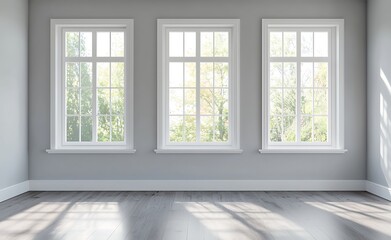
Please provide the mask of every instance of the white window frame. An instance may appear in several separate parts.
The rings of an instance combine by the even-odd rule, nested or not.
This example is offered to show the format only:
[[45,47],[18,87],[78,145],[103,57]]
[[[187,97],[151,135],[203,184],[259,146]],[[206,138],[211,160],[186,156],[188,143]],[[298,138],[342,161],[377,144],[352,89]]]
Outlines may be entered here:
[[[260,153],[343,153],[347,151],[344,147],[344,19],[262,19],[262,149],[259,150]],[[283,29],[283,31],[288,31],[291,29],[305,28],[320,30],[328,29],[329,33],[329,41],[331,41],[331,49],[329,49],[329,54],[331,69],[329,69],[329,104],[329,125],[330,129],[328,138],[329,142],[326,144],[320,143],[297,144],[299,143],[280,143],[274,144],[269,142],[269,123],[268,119],[269,107],[269,85],[268,87],[270,57],[269,44],[269,31],[274,28]],[[297,45],[298,53],[300,50],[300,45]],[[298,73],[298,79],[300,74]]]
[[[239,129],[240,127],[239,81],[240,77],[239,69],[240,49],[240,19],[158,19],[157,38],[158,36],[157,47],[158,51],[157,56],[157,80],[158,84],[157,93],[157,113],[158,117],[157,126],[157,146],[156,153],[241,153]],[[166,68],[168,61],[168,45],[167,36],[169,30],[178,29],[183,29],[191,31],[191,29],[201,29],[207,28],[211,30],[222,28],[229,29],[231,33],[230,42],[230,63],[229,110],[229,118],[230,124],[229,143],[193,144],[169,144],[167,140],[169,131],[167,122],[168,116],[168,74]],[[196,51],[200,51],[198,46]]]
[[[134,79],[133,72],[134,66],[133,56],[134,48],[133,44],[134,40],[134,33],[133,19],[51,19],[51,44],[50,46],[51,54],[50,58],[51,62],[50,69],[51,69],[50,78],[51,101],[50,106],[51,111],[50,118],[50,149],[45,150],[50,153],[135,153],[133,142],[133,83]],[[125,50],[124,60],[125,64],[125,138],[124,142],[118,143],[113,142],[103,143],[90,143],[86,142],[72,143],[66,143],[65,139],[64,122],[65,113],[64,110],[64,94],[65,88],[63,76],[63,57],[64,41],[63,33],[64,29],[104,29],[110,31],[114,29],[120,29],[124,31],[125,40],[124,44]],[[92,57],[93,61],[101,59]],[[93,77],[97,74],[93,71]]]

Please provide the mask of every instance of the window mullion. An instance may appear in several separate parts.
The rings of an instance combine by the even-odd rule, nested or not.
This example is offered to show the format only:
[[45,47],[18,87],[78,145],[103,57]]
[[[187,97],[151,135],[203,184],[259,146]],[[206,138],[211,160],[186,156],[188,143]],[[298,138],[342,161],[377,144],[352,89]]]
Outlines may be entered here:
[[[296,75],[297,83],[296,81],[297,87],[297,99],[296,107],[297,105],[296,114],[297,118],[296,119],[296,142],[300,143],[301,141],[301,93],[301,61],[298,61],[296,62],[297,66],[297,70]],[[297,56],[301,57],[301,31],[298,31],[297,34]]]
[[[196,142],[199,143],[200,141],[200,61],[196,61]],[[196,34],[196,56],[199,57],[200,55],[200,31],[197,31]]]
[[[97,102],[96,100],[97,96],[96,71],[96,66],[97,62],[93,60],[92,65],[92,122],[92,134],[93,134],[92,138],[92,142],[96,143],[97,141]],[[96,58],[96,40],[97,42],[96,35],[96,31],[92,31],[92,56]]]

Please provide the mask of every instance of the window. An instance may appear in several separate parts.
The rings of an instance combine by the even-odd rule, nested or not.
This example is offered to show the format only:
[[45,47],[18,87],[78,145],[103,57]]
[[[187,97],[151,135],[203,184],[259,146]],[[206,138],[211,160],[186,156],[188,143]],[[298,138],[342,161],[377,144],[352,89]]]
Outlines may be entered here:
[[84,153],[93,152],[134,152],[132,136],[133,128],[133,58],[133,20],[63,20],[53,19],[51,23],[51,65],[51,149],[47,151],[51,153],[76,152]]
[[263,147],[261,151],[268,152],[283,150],[304,152],[308,150],[312,152],[330,150],[337,152],[343,152],[343,43],[343,20],[276,20],[264,19],[263,24],[263,133]]
[[239,20],[158,20],[158,146],[157,153],[171,153],[175,152],[198,153],[237,153],[242,152],[239,148]]

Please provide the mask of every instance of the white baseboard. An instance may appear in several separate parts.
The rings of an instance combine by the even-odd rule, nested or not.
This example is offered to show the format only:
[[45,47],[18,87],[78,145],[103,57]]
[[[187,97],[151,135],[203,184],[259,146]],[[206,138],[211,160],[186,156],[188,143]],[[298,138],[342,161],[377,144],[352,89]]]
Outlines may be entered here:
[[380,197],[385,199],[389,201],[391,201],[391,188],[380,185],[376,183],[370,181],[366,181],[366,191]]
[[365,180],[30,180],[30,190],[33,191],[365,191]]
[[0,189],[0,202],[2,202],[9,199],[24,193],[29,191],[30,190],[29,185],[29,181],[26,181],[22,182],[6,188]]

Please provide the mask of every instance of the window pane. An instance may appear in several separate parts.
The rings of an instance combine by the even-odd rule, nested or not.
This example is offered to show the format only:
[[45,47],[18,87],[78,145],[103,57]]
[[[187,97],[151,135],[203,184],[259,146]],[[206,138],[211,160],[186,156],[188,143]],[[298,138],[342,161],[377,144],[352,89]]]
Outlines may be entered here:
[[228,109],[229,103],[228,105],[229,97],[229,93],[228,89],[216,89],[215,87],[214,92],[214,114],[220,115],[224,114],[228,114]]
[[122,116],[113,116],[111,117],[112,131],[112,141],[115,142],[122,142],[124,141],[125,125],[124,117]]
[[200,92],[200,101],[201,99],[200,106],[200,113],[202,114],[206,114],[210,115],[213,114],[213,88],[210,88],[206,89],[201,89]]
[[70,142],[78,142],[79,140],[79,117],[77,116],[68,116],[67,119],[67,141]]
[[301,56],[304,57],[312,57],[313,55],[313,32],[302,32],[301,35]]
[[315,57],[327,57],[328,55],[328,32],[315,32],[314,35],[314,53]]
[[301,113],[306,114],[312,114],[313,112],[313,90],[311,89],[303,89],[301,93]]
[[79,32],[66,32],[66,44],[65,48],[66,53],[66,57],[78,57],[79,55]]
[[185,127],[184,131],[185,138],[185,142],[196,142],[196,117],[194,116],[185,116]]
[[311,62],[303,62],[305,63],[301,63],[301,87],[312,87],[313,85],[313,63]]
[[107,63],[97,63],[97,86],[100,87],[110,87],[110,63],[106,62]]
[[125,76],[124,71],[124,63],[122,62],[112,62],[111,65],[111,87],[124,87],[124,80]]
[[196,63],[194,62],[189,62],[185,63],[185,87],[196,87]]
[[89,115],[92,114],[92,89],[90,88],[82,88],[81,91],[81,114],[85,115]]
[[83,57],[91,57],[92,55],[92,32],[80,32],[80,56]]
[[196,114],[196,89],[185,89],[185,114],[187,115],[191,115]]
[[169,35],[169,56],[172,57],[183,57],[183,32],[170,32]]
[[67,114],[72,115],[79,114],[79,89],[77,88],[70,88],[66,89],[66,110]]
[[183,113],[183,100],[184,102],[183,90],[181,89],[170,89],[169,94],[169,114],[178,114],[182,115]]
[[229,33],[227,32],[215,32],[214,35],[214,43],[215,49],[214,53],[215,57],[228,57],[229,53]]
[[296,36],[296,32],[284,32],[284,56],[287,57],[295,57],[296,55],[296,48],[297,43]]
[[315,117],[314,118],[314,141],[317,142],[326,142],[328,141],[327,136],[328,129],[327,124],[328,120],[327,117],[323,116],[319,117],[317,116]]
[[314,91],[314,114],[327,115],[328,113],[328,96],[327,89],[317,89],[315,90]]
[[170,116],[169,119],[169,127],[170,131],[169,136],[169,141],[172,142],[183,142],[184,129],[183,126],[183,116]]
[[284,115],[295,115],[296,113],[296,89],[284,89]]
[[90,116],[82,116],[81,119],[81,141],[86,142],[88,142],[92,141],[92,117]]
[[214,87],[228,87],[229,76],[229,72],[228,63],[214,63]]
[[110,117],[108,116],[99,116],[98,119],[98,141],[101,142],[110,142]]
[[228,115],[224,114],[226,115],[215,116],[214,122],[215,126],[215,139],[213,139],[217,142],[227,142],[228,140],[229,132],[229,128]]
[[110,55],[110,32],[97,32],[97,56],[100,57],[109,57]]
[[81,86],[84,87],[92,87],[92,63],[88,62],[84,62],[80,63],[80,65],[81,70],[80,72],[81,78]]
[[212,116],[201,116],[200,120],[201,124],[200,129],[201,130],[200,137],[200,141],[203,142],[213,142],[213,121],[214,117]]
[[213,67],[214,67],[213,63],[200,63],[200,86],[203,87],[213,87]]
[[270,65],[270,87],[282,87],[282,67],[282,63],[271,62]]
[[102,115],[109,115],[110,113],[110,89],[98,89],[97,94],[98,92],[98,113]]
[[124,89],[111,89],[111,114],[115,114],[116,115],[120,114],[121,115],[125,113],[125,96]]
[[213,32],[201,32],[200,35],[201,41],[200,46],[201,44],[201,56],[204,57],[213,57]]
[[170,62],[169,65],[169,86],[172,87],[183,87],[183,63],[181,62]]
[[297,79],[297,72],[296,63],[290,63],[286,62],[285,64],[284,62],[284,87],[296,87]]
[[66,86],[69,87],[79,87],[79,63],[67,62],[66,65]]
[[328,87],[328,63],[324,62],[325,63],[314,63],[314,87]]
[[282,138],[284,142],[295,142],[296,140],[296,118],[292,116],[287,116],[289,117],[283,117],[283,123],[284,129]]
[[300,131],[301,137],[301,141],[304,142],[312,142],[312,117],[303,116],[301,120],[301,133]]
[[188,57],[195,57],[196,55],[196,33],[194,32],[185,32],[185,56]]
[[270,128],[269,137],[271,142],[281,142],[282,140],[282,117],[271,116],[269,120],[269,130]]
[[273,57],[282,57],[282,32],[270,32],[270,56]]
[[124,32],[111,32],[111,56],[114,57],[123,57],[124,55]]
[[271,115],[281,115],[282,113],[282,90],[280,89],[271,89],[270,92],[270,110],[269,110]]

